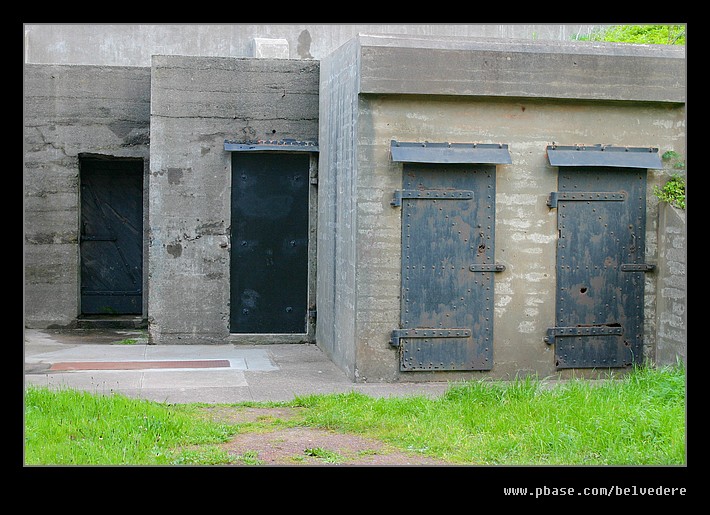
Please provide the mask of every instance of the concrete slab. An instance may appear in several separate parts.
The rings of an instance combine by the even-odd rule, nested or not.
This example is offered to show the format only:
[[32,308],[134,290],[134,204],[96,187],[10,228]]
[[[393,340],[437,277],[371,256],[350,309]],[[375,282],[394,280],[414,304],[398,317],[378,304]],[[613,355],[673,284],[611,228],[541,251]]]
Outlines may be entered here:
[[[110,329],[100,332],[75,330],[71,332],[26,330],[24,339],[25,385],[78,389],[97,394],[122,394],[130,397],[169,403],[203,402],[208,403],[266,402],[290,401],[299,396],[357,391],[377,397],[422,395],[437,396],[446,391],[449,383],[398,383],[372,384],[354,383],[314,344],[216,345],[175,345],[119,344],[126,336]],[[207,362],[211,360],[221,365],[212,367],[195,366],[197,362]],[[70,364],[74,366],[56,366],[61,370],[53,370],[53,365]],[[163,364],[173,365],[164,369]]]

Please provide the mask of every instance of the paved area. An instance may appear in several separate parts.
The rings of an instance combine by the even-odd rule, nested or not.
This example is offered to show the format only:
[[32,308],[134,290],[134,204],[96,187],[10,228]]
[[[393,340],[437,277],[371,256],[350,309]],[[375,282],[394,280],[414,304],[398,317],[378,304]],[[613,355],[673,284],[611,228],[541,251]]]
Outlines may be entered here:
[[353,383],[315,344],[280,344],[258,345],[229,344],[219,345],[148,345],[143,331],[127,329],[57,331],[25,329],[24,341],[25,384],[41,385],[56,388],[68,387],[100,394],[120,393],[130,397],[168,403],[232,403],[248,401],[291,401],[295,396],[356,391],[375,397],[419,395],[438,396],[449,386],[443,382],[411,383]]

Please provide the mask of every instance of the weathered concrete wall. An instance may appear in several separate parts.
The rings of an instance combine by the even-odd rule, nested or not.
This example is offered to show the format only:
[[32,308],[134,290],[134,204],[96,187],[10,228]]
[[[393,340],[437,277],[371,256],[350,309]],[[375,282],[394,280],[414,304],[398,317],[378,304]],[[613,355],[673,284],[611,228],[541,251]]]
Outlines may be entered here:
[[[624,71],[624,82],[639,84],[646,80],[650,89],[658,87],[653,101],[639,102],[650,95],[641,87],[629,98],[631,88],[600,88],[599,99],[590,99],[591,91],[583,84],[584,70],[558,71],[554,87],[523,90],[522,86],[537,79],[528,66],[529,60],[541,60],[554,67],[543,46],[539,56],[529,48],[525,56],[514,57],[509,48],[489,46],[484,61],[491,71],[484,77],[461,77],[461,62],[476,62],[480,49],[453,48],[443,55],[438,48],[410,53],[380,46],[379,38],[362,37],[360,49],[354,46],[340,50],[360,66],[358,111],[351,122],[346,115],[340,124],[355,129],[356,166],[346,160],[321,163],[320,178],[342,176],[344,167],[352,167],[356,188],[345,199],[356,198],[354,226],[339,224],[338,242],[345,246],[355,245],[355,255],[347,254],[335,258],[336,267],[350,265],[346,259],[355,259],[354,302],[348,297],[349,309],[355,311],[356,327],[347,342],[355,342],[354,381],[453,380],[471,377],[471,373],[399,372],[397,350],[388,345],[391,329],[398,327],[400,306],[401,212],[389,205],[394,190],[401,188],[401,166],[389,161],[389,140],[408,141],[508,143],[513,164],[497,167],[496,238],[496,261],[506,265],[506,270],[495,275],[494,369],[481,375],[504,378],[530,374],[549,375],[555,373],[552,349],[543,340],[547,327],[554,326],[557,213],[546,206],[547,195],[557,189],[558,168],[550,167],[544,154],[547,144],[600,143],[635,146],[658,146],[662,149],[685,149],[685,111],[683,102],[684,82],[671,81],[667,68],[684,67],[683,56],[671,51],[655,64]],[[647,263],[656,261],[656,200],[650,192],[662,174],[661,170],[648,172]],[[655,343],[655,276],[646,277],[646,338],[652,348]],[[584,57],[585,67],[612,79],[618,63],[608,51],[597,56],[587,53]],[[321,132],[321,148],[327,148],[344,135],[332,130]],[[577,92],[580,100],[546,98],[544,91]],[[328,109],[338,112],[343,102],[333,105],[321,98],[322,118]],[[335,100],[348,98],[354,92],[341,89]],[[657,84],[652,73],[656,66],[664,67]],[[319,293],[319,312],[330,301]],[[574,48],[562,51],[561,60],[568,60]],[[428,89],[409,90],[410,85],[423,83]],[[496,97],[483,97],[483,91],[497,92]],[[443,63],[452,63],[449,76]],[[331,87],[325,74],[321,82]],[[629,102],[610,99],[615,95]],[[320,339],[319,345],[334,345]],[[545,72],[543,80],[553,80]],[[353,152],[343,152],[344,160]]]
[[152,55],[179,55],[237,57],[281,57],[281,53],[267,56],[261,53],[268,40],[284,42],[286,57],[297,59],[323,59],[336,49],[361,33],[376,34],[394,34],[414,36],[483,37],[511,38],[533,40],[569,40],[578,35],[586,35],[603,25],[552,24],[292,24],[269,24],[28,24],[24,26],[24,53],[26,63],[79,64],[150,67]]
[[26,65],[24,71],[24,138],[25,326],[41,328],[74,325],[79,312],[79,157],[83,153],[105,156],[143,158],[147,171],[150,91],[150,70],[146,68]]
[[[490,101],[476,99],[388,96],[369,99],[363,103],[359,121],[360,161],[358,189],[357,246],[358,363],[359,377],[373,381],[398,379],[396,351],[388,345],[390,331],[399,323],[400,265],[400,211],[389,206],[393,190],[401,188],[401,167],[388,161],[389,140],[508,143],[513,164],[496,167],[496,261],[507,266],[504,272],[495,274],[494,369],[489,375],[506,378],[529,374],[544,376],[555,373],[553,351],[543,340],[547,328],[554,326],[557,228],[557,211],[546,206],[549,192],[557,190],[558,169],[548,165],[544,148],[553,141],[612,141],[619,145],[650,146],[660,143],[683,145],[673,128],[684,122],[682,110],[660,111],[648,106],[590,105],[567,105],[538,101]],[[655,201],[650,188],[658,182],[659,173],[653,171],[649,173],[647,236],[647,262],[655,263]],[[654,341],[654,322],[655,276],[651,273],[646,279],[646,342],[651,349]],[[418,373],[405,375],[407,380],[431,380],[443,374]],[[447,373],[445,379],[456,380],[457,374]]]
[[362,47],[360,93],[385,94],[463,95],[469,96],[571,99],[580,100],[645,101],[683,103],[685,99],[685,46],[677,46],[563,42],[526,42],[496,39],[406,39],[381,36],[363,35],[358,38]]
[[685,211],[673,207],[665,203],[660,203],[659,208],[658,276],[659,280],[657,298],[657,347],[654,361],[658,365],[672,365],[679,361],[687,364],[687,240]]
[[320,129],[319,142],[326,142],[320,146],[318,201],[319,209],[318,228],[317,287],[317,303],[318,315],[316,339],[319,345],[333,361],[351,376],[355,373],[356,332],[355,328],[356,310],[356,245],[355,225],[357,161],[356,150],[358,100],[357,89],[358,74],[357,43],[353,40],[339,52],[321,61],[320,110]]
[[224,150],[224,139],[237,141],[293,139],[316,140],[318,132],[318,90],[319,66],[317,62],[276,59],[244,59],[176,56],[154,56],[152,65],[151,124],[149,288],[151,302],[149,317],[149,336],[154,343],[203,343],[224,342],[229,336],[231,153]]

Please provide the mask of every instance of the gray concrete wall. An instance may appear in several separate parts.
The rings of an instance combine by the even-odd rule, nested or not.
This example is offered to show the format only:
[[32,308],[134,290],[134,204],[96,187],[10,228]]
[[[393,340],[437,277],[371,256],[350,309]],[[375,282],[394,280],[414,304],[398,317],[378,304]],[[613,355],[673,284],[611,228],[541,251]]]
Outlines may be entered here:
[[[557,72],[552,90],[578,92],[581,99],[558,101],[532,91],[523,95],[519,86],[535,81],[526,60],[542,59],[547,51],[543,46],[539,55],[529,48],[525,57],[516,59],[506,47],[487,47],[487,62],[491,70],[509,70],[505,73],[489,73],[484,87],[498,93],[495,98],[478,95],[473,76],[462,80],[457,63],[476,61],[478,50],[452,48],[445,57],[439,49],[420,48],[418,52],[391,51],[392,41],[363,37],[360,49],[354,46],[338,50],[360,65],[358,110],[352,123],[345,115],[342,124],[355,130],[357,166],[345,159],[321,163],[321,181],[334,180],[349,165],[356,183],[353,227],[340,223],[338,241],[349,247],[354,240],[355,255],[345,254],[334,261],[337,266],[347,266],[346,259],[355,258],[354,302],[347,297],[356,322],[351,340],[355,345],[353,380],[364,381],[454,380],[471,377],[472,373],[399,373],[397,351],[389,345],[390,331],[398,326],[400,305],[400,211],[389,206],[393,191],[401,187],[401,167],[389,161],[389,140],[409,141],[509,143],[513,164],[497,167],[496,240],[496,261],[506,265],[506,270],[495,277],[494,368],[490,373],[472,374],[502,378],[533,374],[544,376],[556,373],[552,350],[543,340],[547,328],[554,325],[557,213],[545,204],[550,191],[556,191],[558,170],[548,164],[544,151],[548,144],[600,143],[635,146],[658,146],[660,151],[685,149],[685,106],[676,89],[684,95],[685,85],[682,73],[679,83],[669,81],[669,74],[684,68],[684,55],[673,50],[662,54],[653,66],[641,66],[622,74],[625,83],[646,84],[657,100],[642,102],[628,98],[629,87],[602,88],[601,98],[591,101],[581,80],[584,71]],[[647,218],[647,262],[656,262],[657,201],[651,192],[664,172],[649,170]],[[655,275],[646,276],[646,341],[650,352],[655,344]],[[618,64],[612,52],[600,52],[598,56],[585,54],[585,66],[613,82]],[[341,82],[339,94],[330,102],[321,97],[321,116],[337,119],[344,99],[350,98],[352,83]],[[345,134],[321,130],[321,148],[328,148]],[[443,80],[445,70],[431,75],[425,71],[442,68],[442,61],[452,63],[450,84]],[[414,93],[407,89],[419,76],[431,89]],[[574,52],[585,53],[582,48],[563,48],[558,60],[567,61]],[[332,88],[327,74],[321,78],[322,88]],[[377,80],[375,93],[362,92]],[[319,295],[319,311],[329,301]],[[655,66],[663,67],[656,83]],[[635,95],[650,95],[641,88]],[[320,339],[319,345],[335,345]],[[393,81],[378,80],[386,75]]]
[[461,95],[470,96],[661,102],[681,103],[685,102],[685,46],[678,46],[564,42],[522,42],[517,40],[450,38],[401,38],[362,34],[359,38],[362,50],[360,93],[385,94]]
[[61,327],[75,325],[79,310],[79,158],[82,153],[104,156],[143,158],[147,171],[150,91],[150,69],[134,67],[57,66],[26,65],[24,71],[24,218],[25,326],[30,327]]
[[358,75],[357,42],[352,41],[321,62],[319,142],[325,142],[320,146],[319,167],[319,196],[317,279],[317,298],[318,316],[316,340],[333,361],[352,377],[355,373],[356,332],[355,327],[356,312],[355,279],[356,262],[355,209],[357,201],[355,188],[358,165],[356,150],[358,99],[357,90]]
[[686,212],[662,202],[659,206],[658,274],[659,280],[657,298],[657,345],[654,362],[658,365],[671,365],[681,362],[687,365],[687,249]]
[[184,344],[223,342],[229,338],[231,154],[224,150],[224,139],[237,141],[293,139],[314,141],[318,135],[318,95],[319,63],[300,60],[163,56],[154,56],[152,66],[151,121],[149,291],[151,302],[149,313],[149,336],[154,343]]
[[311,24],[276,24],[25,24],[24,29],[24,59],[25,63],[80,64],[150,67],[152,55],[180,55],[236,57],[259,57],[261,48],[255,43],[255,39],[278,40],[286,45],[286,56],[295,59],[322,59],[360,33],[420,36],[492,37],[534,40],[569,40],[580,35],[585,35],[603,25],[575,24]]

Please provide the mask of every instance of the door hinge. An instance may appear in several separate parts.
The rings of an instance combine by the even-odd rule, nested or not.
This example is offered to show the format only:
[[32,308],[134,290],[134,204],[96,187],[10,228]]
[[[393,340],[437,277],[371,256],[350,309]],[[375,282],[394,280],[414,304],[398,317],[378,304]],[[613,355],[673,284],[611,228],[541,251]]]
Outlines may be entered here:
[[317,310],[308,310],[308,318],[313,321],[315,321],[317,318]]
[[623,328],[619,326],[600,325],[598,326],[584,326],[562,327],[556,327],[548,328],[546,336],[544,338],[544,342],[550,345],[555,344],[555,337],[572,336],[592,336],[621,335],[623,334]]
[[650,264],[620,264],[620,271],[629,272],[650,272],[656,269],[656,265]]
[[501,272],[506,269],[505,265],[501,264],[473,264],[468,267],[471,272]]
[[397,329],[392,331],[392,332],[389,344],[396,347],[400,344],[400,338],[412,339],[413,338],[425,339],[430,338],[466,338],[470,337],[472,333],[470,329],[438,329],[416,328],[410,329]]
[[547,206],[551,208],[556,208],[559,201],[624,201],[626,197],[625,192],[588,192],[566,191],[562,191],[558,192],[551,192],[547,200]]
[[474,192],[470,190],[395,190],[393,199],[390,203],[393,207],[402,206],[402,199],[421,199],[444,200],[473,200]]

